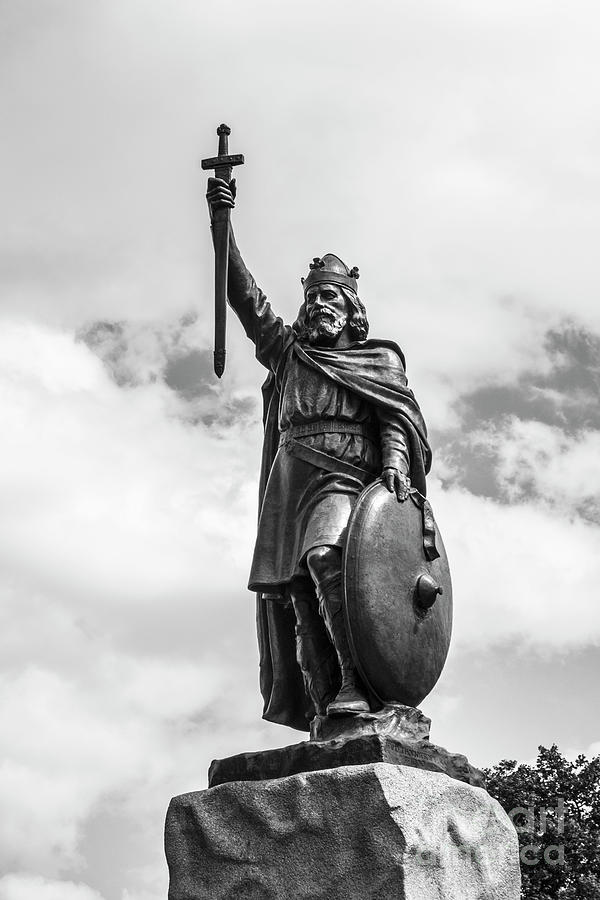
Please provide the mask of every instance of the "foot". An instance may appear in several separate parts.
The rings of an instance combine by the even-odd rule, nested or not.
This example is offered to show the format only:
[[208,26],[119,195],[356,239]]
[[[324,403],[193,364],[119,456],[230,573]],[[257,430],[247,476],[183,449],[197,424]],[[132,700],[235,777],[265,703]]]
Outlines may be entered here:
[[370,712],[370,705],[365,694],[358,688],[354,685],[347,685],[342,687],[336,697],[327,707],[327,716],[339,716],[351,714],[366,713]]

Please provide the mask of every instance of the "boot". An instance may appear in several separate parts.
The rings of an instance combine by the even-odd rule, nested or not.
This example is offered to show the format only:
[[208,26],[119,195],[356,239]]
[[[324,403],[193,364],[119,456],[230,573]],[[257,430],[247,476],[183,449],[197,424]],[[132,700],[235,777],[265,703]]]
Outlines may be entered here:
[[352,657],[343,615],[341,572],[321,581],[317,589],[321,612],[336,652],[341,674],[341,687],[335,698],[327,705],[327,716],[338,716],[369,712],[370,705]]
[[295,633],[296,637],[296,658],[302,673],[306,692],[312,703],[317,715],[325,716],[328,703],[335,695],[339,687],[340,681],[336,655],[319,612],[312,582],[305,584],[298,579],[294,584],[290,593],[296,617]]

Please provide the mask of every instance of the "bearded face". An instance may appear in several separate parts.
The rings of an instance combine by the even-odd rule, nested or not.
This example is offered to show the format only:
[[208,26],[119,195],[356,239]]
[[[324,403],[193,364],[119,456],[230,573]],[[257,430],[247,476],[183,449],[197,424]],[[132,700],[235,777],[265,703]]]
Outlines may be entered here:
[[347,302],[338,286],[324,283],[313,286],[306,294],[306,314],[307,336],[310,344],[330,347],[336,344],[348,321]]

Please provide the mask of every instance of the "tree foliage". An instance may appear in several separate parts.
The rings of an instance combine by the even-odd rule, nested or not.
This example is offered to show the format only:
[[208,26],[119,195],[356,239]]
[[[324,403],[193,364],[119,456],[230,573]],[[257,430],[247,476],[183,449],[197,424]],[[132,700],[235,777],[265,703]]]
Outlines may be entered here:
[[549,748],[540,747],[536,764],[530,766],[505,759],[486,772],[488,792],[500,802],[518,830],[521,862],[523,900],[600,900],[600,755],[588,760],[583,754],[570,762],[554,745]]

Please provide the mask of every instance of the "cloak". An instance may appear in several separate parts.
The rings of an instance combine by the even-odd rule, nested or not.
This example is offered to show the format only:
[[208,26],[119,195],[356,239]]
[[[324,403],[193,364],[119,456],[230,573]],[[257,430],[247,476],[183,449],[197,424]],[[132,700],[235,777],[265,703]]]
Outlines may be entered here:
[[[425,477],[431,465],[431,455],[425,423],[414,395],[407,386],[404,357],[399,347],[392,341],[370,340],[354,343],[344,349],[321,349],[300,344],[295,335],[291,335],[276,372],[270,372],[263,386],[263,408],[264,440],[259,489],[259,511],[261,507],[268,478],[279,444],[278,416],[282,373],[289,354],[294,353],[305,364],[358,395],[372,405],[396,414],[402,420],[409,446],[411,483],[424,497],[426,492]],[[256,619],[260,661],[260,687],[264,702],[263,718],[273,722],[306,731],[315,712],[305,690],[302,674],[296,660],[295,617],[291,602],[283,602],[264,594],[258,594]]]

